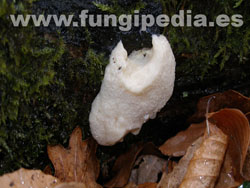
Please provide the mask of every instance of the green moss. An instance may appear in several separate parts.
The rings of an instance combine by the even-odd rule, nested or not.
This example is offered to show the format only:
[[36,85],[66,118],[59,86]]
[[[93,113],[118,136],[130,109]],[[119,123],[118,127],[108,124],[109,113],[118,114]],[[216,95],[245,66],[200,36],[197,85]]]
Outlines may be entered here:
[[17,168],[21,166],[32,167],[29,165],[34,163],[35,159],[39,157],[41,148],[37,147],[40,142],[48,141],[52,134],[46,134],[45,129],[41,127],[42,122],[37,118],[34,111],[37,106],[38,101],[45,100],[48,96],[44,88],[55,82],[55,76],[54,65],[60,58],[64,50],[64,46],[61,40],[51,42],[47,41],[36,35],[32,28],[28,27],[20,28],[13,28],[9,16],[11,14],[21,13],[26,14],[28,10],[23,7],[30,8],[31,2],[13,4],[9,4],[4,0],[0,0],[0,20],[1,24],[0,33],[1,38],[0,47],[0,65],[1,69],[0,74],[0,127],[1,131],[0,138],[0,147],[1,167],[0,174]]
[[246,182],[243,184],[243,188],[250,188],[250,182]]
[[243,16],[244,26],[237,28],[230,25],[224,28],[219,26],[202,28],[188,27],[174,27],[169,25],[166,29],[166,32],[174,50],[175,55],[180,58],[182,58],[182,62],[178,69],[183,70],[186,74],[193,73],[198,76],[203,77],[211,73],[209,72],[213,67],[218,66],[221,70],[225,67],[227,63],[238,62],[239,64],[246,63],[249,58],[250,42],[249,34],[250,30],[249,20],[250,14],[248,10],[250,6],[246,1],[236,1],[236,2],[228,0],[222,1],[216,1],[210,4],[208,3],[200,3],[200,1],[182,1],[178,2],[174,0],[170,1],[160,0],[164,8],[165,14],[170,15],[176,14],[181,10],[192,10],[192,15],[201,14],[201,13],[207,15],[209,21],[215,21],[216,17],[221,14],[226,14],[230,16],[234,14],[240,14]]
[[33,168],[43,168],[48,162],[46,151],[47,144],[66,143],[69,135],[77,124],[83,127],[86,134],[88,127],[88,115],[90,108],[91,101],[95,95],[94,88],[99,88],[104,72],[104,68],[107,63],[107,58],[102,54],[96,54],[94,50],[89,49],[84,57],[72,57],[69,50],[59,36],[45,38],[37,33],[32,27],[20,27],[14,28],[11,23],[9,16],[11,14],[25,14],[29,12],[32,2],[18,3],[8,3],[4,0],[0,0],[0,35],[1,39],[0,44],[0,167],[0,174],[14,170],[20,167]]

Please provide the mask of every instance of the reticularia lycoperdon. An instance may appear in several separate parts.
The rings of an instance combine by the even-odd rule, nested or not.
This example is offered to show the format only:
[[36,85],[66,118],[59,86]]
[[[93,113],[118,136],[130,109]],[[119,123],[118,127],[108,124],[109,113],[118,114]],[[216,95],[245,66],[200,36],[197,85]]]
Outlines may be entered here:
[[128,56],[121,41],[117,45],[112,52],[110,57],[110,61],[106,68],[105,73],[100,92],[94,100],[89,118],[91,133],[100,145],[113,145],[119,141],[122,141],[124,136],[128,133],[138,134],[143,124],[149,119],[155,118],[157,112],[164,106],[171,96],[173,91],[175,76],[175,59],[169,43],[165,37],[161,35],[160,36],[152,35],[152,49],[143,49],[138,51],[134,51]]

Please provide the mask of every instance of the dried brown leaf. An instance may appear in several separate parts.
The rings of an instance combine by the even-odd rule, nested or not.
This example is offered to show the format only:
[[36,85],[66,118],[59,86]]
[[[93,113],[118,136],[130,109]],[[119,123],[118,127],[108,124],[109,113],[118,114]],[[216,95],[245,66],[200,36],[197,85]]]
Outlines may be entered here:
[[250,112],[246,113],[248,114],[245,114],[250,124]]
[[176,165],[177,165],[179,164],[175,161],[172,161],[170,157],[169,160],[167,162],[166,166],[164,166],[164,172],[171,173]]
[[243,182],[243,175],[242,171],[246,156],[250,140],[250,130],[249,123],[246,117],[240,110],[236,109],[225,109],[209,114],[209,120],[217,125],[217,127],[221,129],[224,133],[228,135],[229,141],[228,147],[218,183],[215,188],[222,188],[226,187],[228,188],[238,186]]
[[248,150],[245,161],[243,167],[243,176],[246,181],[250,181],[250,147],[249,145]]
[[[225,159],[223,164],[218,182],[215,188],[225,188],[236,187],[241,184],[243,180],[242,175],[248,180],[249,176],[249,170],[250,160],[250,156],[246,155],[248,149],[250,136],[249,123],[245,115],[240,111],[236,109],[224,109],[214,113],[209,114],[209,120],[217,125],[217,127],[221,129],[224,133],[228,135],[229,139],[228,149],[226,153]],[[178,187],[178,183],[173,182],[179,182],[180,177],[181,177],[180,173],[176,173],[177,167],[175,167],[172,173],[168,175],[167,174],[163,175],[166,178],[162,178],[161,183],[170,187]],[[186,155],[180,160],[180,163],[184,159]],[[245,161],[243,172],[242,171],[243,164]],[[181,163],[176,166],[181,166]],[[183,165],[182,168],[186,168]],[[168,180],[171,179],[171,181]]]
[[204,134],[205,122],[201,122],[203,123],[196,124],[192,124],[187,130],[179,132],[177,135],[167,140],[163,145],[159,147],[160,151],[165,155],[177,157],[185,155],[187,148],[196,140],[201,136]]
[[[245,161],[243,167],[243,176],[246,181],[250,181],[250,145],[249,145]],[[246,118],[247,116],[249,123],[250,121],[250,112],[246,114]]]
[[156,188],[157,187],[157,183],[146,183],[138,185],[134,184],[136,183],[130,182],[129,184],[124,187],[125,188]]
[[85,184],[81,183],[73,182],[69,183],[63,183],[56,186],[55,188],[88,188]]
[[50,166],[48,165],[44,168],[43,173],[44,173],[48,175],[52,175],[52,170]]
[[122,155],[118,157],[112,169],[112,174],[114,174],[114,177],[108,182],[103,186],[106,187],[123,187],[127,184],[132,170],[135,162],[138,156],[144,154],[152,154],[156,155],[161,156],[161,154],[159,150],[151,143],[141,144],[143,143],[140,143],[133,145],[129,151]]
[[174,166],[174,168],[172,172],[168,174],[167,173],[163,173],[162,177],[159,183],[158,184],[157,188],[178,188],[182,181],[186,173],[188,165],[193,156],[195,151],[199,148],[202,142],[202,137],[199,137],[194,143],[189,146],[185,155],[184,155],[176,166]]
[[135,183],[131,182],[130,182],[123,188],[138,188],[138,187]]
[[49,157],[52,162],[55,169],[55,176],[59,178],[63,182],[80,182],[86,185],[91,188],[102,187],[95,182],[99,174],[100,166],[99,168],[99,163],[95,155],[96,150],[97,146],[96,142],[92,139],[88,139],[82,142],[82,132],[80,127],[76,127],[70,137],[69,148],[67,149],[60,145],[54,146],[49,146],[47,147]]
[[142,150],[144,146],[144,145],[140,143],[133,146],[131,148],[128,152],[123,155],[120,156],[116,161],[112,169],[112,173],[116,175],[110,180],[110,181],[106,183],[104,187],[122,187],[126,185],[130,176],[131,171],[133,167],[133,165],[138,155]]
[[138,188],[156,188],[157,187],[157,183],[146,183],[138,185]]
[[59,180],[53,176],[44,174],[42,171],[38,170],[29,170],[21,168],[21,169],[12,173],[6,174],[0,177],[0,183],[1,187],[6,188],[43,188],[47,187],[48,188],[52,188],[58,184],[59,182]]
[[209,110],[211,112],[219,111],[220,109],[227,108],[235,108],[241,110],[244,114],[248,112],[250,112],[250,98],[243,95],[233,90],[229,90],[222,93],[217,93],[207,96],[204,97],[200,99],[197,105],[197,110],[195,114],[191,117],[189,118],[189,122],[200,122],[204,120],[205,118],[206,110],[208,101],[211,97],[215,96],[215,98],[214,99],[210,101],[210,105]]
[[185,176],[179,188],[213,188],[220,173],[221,166],[223,162],[224,156],[226,152],[228,141],[228,136],[224,134],[221,130],[211,123],[209,126],[210,130],[208,135],[207,129],[206,131],[201,146],[195,151],[194,155],[189,163]]

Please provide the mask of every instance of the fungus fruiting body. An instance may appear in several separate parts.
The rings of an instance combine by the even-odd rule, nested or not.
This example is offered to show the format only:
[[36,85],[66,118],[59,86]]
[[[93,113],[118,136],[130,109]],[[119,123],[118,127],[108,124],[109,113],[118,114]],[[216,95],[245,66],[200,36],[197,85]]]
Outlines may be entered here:
[[89,118],[91,133],[100,145],[112,145],[122,140],[125,135],[130,132],[134,134],[138,134],[143,124],[149,119],[155,118],[157,112],[164,106],[171,96],[173,91],[175,76],[175,59],[169,43],[165,37],[161,35],[160,36],[152,35],[152,49],[145,49],[134,51],[128,56],[121,41],[117,45],[112,52],[110,57],[110,61],[106,68],[105,73],[100,92],[94,100]]

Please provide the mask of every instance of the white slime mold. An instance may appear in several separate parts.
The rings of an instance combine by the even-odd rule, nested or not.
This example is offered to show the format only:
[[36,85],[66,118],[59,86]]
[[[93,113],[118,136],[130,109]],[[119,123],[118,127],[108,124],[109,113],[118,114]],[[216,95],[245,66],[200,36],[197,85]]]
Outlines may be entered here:
[[149,119],[155,118],[157,112],[164,106],[171,96],[173,91],[175,76],[175,59],[169,43],[165,37],[161,35],[160,36],[152,35],[152,49],[144,49],[137,51],[133,51],[128,57],[121,40],[117,45],[112,52],[110,57],[110,61],[106,68],[105,73],[100,92],[94,100],[89,118],[91,133],[100,145],[112,145],[122,140],[125,135],[130,132],[134,134],[138,134],[143,124]]

